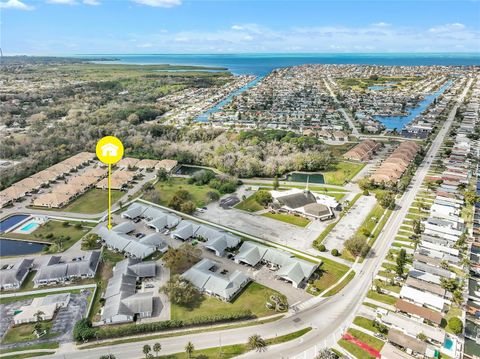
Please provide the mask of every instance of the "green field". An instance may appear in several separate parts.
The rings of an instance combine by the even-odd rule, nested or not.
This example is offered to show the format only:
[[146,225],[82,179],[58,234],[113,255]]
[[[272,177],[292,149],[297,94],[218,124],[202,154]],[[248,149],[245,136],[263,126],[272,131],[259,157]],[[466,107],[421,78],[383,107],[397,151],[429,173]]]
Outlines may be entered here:
[[256,201],[255,196],[253,193],[252,195],[248,197],[248,198],[237,204],[234,208],[242,210],[249,212],[256,212],[264,209],[264,207]]
[[377,293],[376,291],[370,290],[369,291],[367,294],[367,297],[376,301],[384,303],[390,305],[394,305],[397,300],[395,297],[384,294]]
[[336,294],[348,285],[348,284],[355,276],[355,272],[353,271],[349,273],[346,278],[342,280],[339,284],[325,294],[326,297],[332,296]]
[[[349,267],[343,264],[339,263],[327,258],[321,258],[322,264],[318,270],[321,276],[311,284],[310,289],[313,287],[316,288],[316,291],[310,291],[315,294],[319,294],[330,287],[337,282],[346,274],[349,269]],[[347,276],[345,286],[349,280]]]
[[189,306],[182,306],[172,303],[171,306],[171,320],[191,320],[197,317],[202,317],[234,313],[239,312],[251,311],[255,316],[260,317],[275,314],[276,312],[267,308],[265,304],[269,299],[272,294],[279,294],[278,292],[255,282],[251,282],[231,303],[224,302],[218,299],[204,295],[201,301]]
[[[88,227],[75,227],[74,223],[52,220],[51,220],[40,226],[33,232],[29,234],[14,233],[10,232],[6,237],[21,239],[38,240],[49,242],[53,242],[49,248],[49,252],[53,253],[65,251],[92,229]],[[62,236],[66,238],[70,237],[66,240],[62,241],[62,247],[58,248],[54,245],[55,239]]]
[[[175,178],[171,177],[168,181],[164,182],[158,182],[155,186],[155,190],[158,194],[159,198],[158,204],[162,205],[167,206],[170,201],[178,190],[185,190],[189,192],[191,201],[194,202],[197,207],[202,207],[209,203],[208,192],[215,192],[218,194],[220,193],[207,185],[202,185],[188,184],[188,179],[184,178]],[[143,198],[150,201],[148,194],[147,193]]]
[[[38,208],[44,210],[58,211],[75,213],[94,214],[100,213],[106,211],[108,208],[108,191],[102,189],[92,188],[65,206],[59,209],[55,208],[33,207],[31,208]],[[116,190],[111,190],[112,198],[112,204],[119,200],[123,196],[127,193],[122,191]]]
[[[7,331],[3,338],[2,343],[3,344],[26,342],[37,339],[37,337],[34,331],[34,323],[28,323],[26,324],[14,325]],[[49,333],[52,326],[52,321],[46,321],[42,323],[43,327],[47,332],[44,338],[52,337],[60,333]]]
[[355,163],[342,161],[335,165],[335,169],[330,171],[322,172],[326,184],[337,185],[342,185],[346,182],[353,178],[365,165],[364,163]]
[[363,328],[375,333],[381,333],[374,325],[374,321],[364,317],[358,316],[354,319],[353,323]]
[[[186,353],[178,353],[157,357],[164,359],[187,359],[191,358],[204,359],[224,359],[236,357],[249,351],[247,344],[235,344],[226,346],[197,350],[193,351],[193,356],[189,357]],[[306,334],[313,328],[308,327],[288,334],[265,340],[267,346],[284,343],[298,338]]]
[[288,214],[278,213],[270,213],[270,212],[262,214],[262,216],[270,218],[284,222],[301,227],[306,227],[310,222],[311,221],[306,218],[302,217]]

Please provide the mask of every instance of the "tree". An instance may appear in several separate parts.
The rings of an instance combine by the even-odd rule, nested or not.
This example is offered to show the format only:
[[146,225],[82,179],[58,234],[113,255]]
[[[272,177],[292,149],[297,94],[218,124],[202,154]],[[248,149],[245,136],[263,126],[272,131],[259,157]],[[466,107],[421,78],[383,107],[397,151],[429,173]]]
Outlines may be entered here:
[[155,343],[153,346],[153,350],[156,354],[157,358],[158,357],[158,353],[161,351],[161,347],[162,348],[160,343]]
[[266,351],[267,347],[267,343],[266,342],[260,335],[256,334],[253,335],[249,337],[247,345],[250,350],[254,350],[258,352],[262,352]]
[[218,192],[214,191],[210,191],[208,192],[207,193],[207,197],[208,197],[210,201],[215,202],[213,201],[218,201],[220,198],[220,194],[219,196]]
[[440,281],[441,286],[446,290],[452,293],[456,291],[458,288],[458,284],[456,280],[457,279],[453,279],[441,278]]
[[427,341],[427,337],[423,332],[419,332],[421,333],[418,333],[417,338],[418,339],[422,341]]
[[370,247],[367,242],[365,238],[357,236],[354,236],[354,237],[346,241],[345,241],[344,245],[345,247],[352,255],[365,257],[368,253],[370,249]]
[[376,198],[381,207],[385,209],[394,209],[395,207],[395,197],[394,193],[390,192],[379,192],[376,196]]
[[174,273],[181,273],[192,266],[200,260],[201,250],[189,243],[183,243],[180,247],[176,248],[171,248],[166,252],[162,258],[165,265]]
[[194,213],[196,209],[196,204],[191,201],[185,201],[187,202],[183,202],[180,206],[180,211],[184,213],[190,214]]
[[168,174],[166,170],[167,169],[162,168],[159,168],[158,172],[157,170],[157,178],[159,182],[164,182],[168,180]]
[[467,191],[465,192],[464,193],[465,201],[470,205],[472,205],[480,201],[480,196],[479,196],[473,191]]
[[42,328],[43,328],[42,324],[43,320],[43,316],[46,314],[43,311],[39,310],[34,314],[35,320],[34,328],[36,335],[39,336],[41,335]]
[[314,359],[337,359],[337,355],[330,350],[330,349],[325,348],[321,350],[320,351]]
[[338,256],[340,255],[339,251],[335,248],[334,247],[331,251],[331,254],[334,256]]
[[379,332],[383,334],[387,334],[388,332],[388,327],[380,322],[376,320],[374,320],[373,323],[373,327],[377,329]]
[[199,291],[196,288],[192,283],[188,281],[183,279],[178,275],[173,275],[162,288],[162,291],[167,294],[173,304],[186,305],[195,301],[200,295]]
[[396,271],[397,275],[402,276],[403,276],[404,271],[404,267],[406,263],[406,250],[403,248],[401,248],[397,256],[396,261]]
[[142,351],[146,358],[148,358],[148,354],[150,353],[152,349],[151,349],[150,345],[144,345]]
[[96,234],[92,233],[88,233],[82,240],[82,241],[81,245],[82,249],[89,250],[94,249],[98,247],[98,243],[97,241],[101,238]]
[[271,203],[273,199],[271,194],[269,191],[265,190],[260,190],[255,193],[255,200],[260,204],[264,206],[266,206],[270,203]]
[[414,219],[412,223],[413,231],[416,235],[420,235],[421,233],[421,223],[419,219]]
[[92,338],[95,336],[96,329],[92,328],[92,324],[91,321],[86,318],[81,318],[75,325],[73,331],[73,337],[76,342],[85,341]]
[[273,189],[276,190],[279,188],[279,182],[277,174],[274,178],[273,183]]
[[190,358],[193,353],[195,349],[193,343],[189,341],[186,345],[185,347],[185,351],[189,359]]
[[457,317],[451,317],[448,322],[448,326],[454,334],[458,335],[462,333],[463,331],[463,324],[461,320]]

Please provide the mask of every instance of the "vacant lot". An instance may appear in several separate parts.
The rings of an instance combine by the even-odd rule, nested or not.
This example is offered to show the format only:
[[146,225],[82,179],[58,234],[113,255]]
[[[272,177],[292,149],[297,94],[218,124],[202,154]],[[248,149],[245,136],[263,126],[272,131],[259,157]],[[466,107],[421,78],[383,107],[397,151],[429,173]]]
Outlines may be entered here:
[[323,172],[325,183],[335,185],[343,185],[347,181],[354,177],[365,165],[364,163],[340,162],[336,165],[334,170]]
[[251,311],[255,316],[260,317],[275,314],[275,311],[268,309],[265,304],[273,293],[279,295],[279,292],[252,281],[236,298],[233,302],[227,303],[215,298],[204,295],[202,300],[198,303],[193,304],[187,307],[171,303],[171,320],[191,320],[197,317],[205,317],[240,312]]
[[270,213],[265,213],[261,215],[267,217],[274,219],[291,224],[301,227],[306,227],[310,222],[311,221],[301,216],[289,215],[291,214],[276,213],[272,213],[268,212]]
[[[191,201],[194,202],[197,207],[202,207],[211,202],[208,196],[209,191],[219,194],[218,190],[213,189],[207,185],[201,185],[189,184],[187,178],[175,178],[171,177],[168,181],[162,182],[158,182],[155,186],[156,195],[158,195],[158,200],[156,202],[161,205],[167,206],[177,191],[181,190],[185,190],[189,192]],[[143,197],[147,200],[151,200],[147,194]]]

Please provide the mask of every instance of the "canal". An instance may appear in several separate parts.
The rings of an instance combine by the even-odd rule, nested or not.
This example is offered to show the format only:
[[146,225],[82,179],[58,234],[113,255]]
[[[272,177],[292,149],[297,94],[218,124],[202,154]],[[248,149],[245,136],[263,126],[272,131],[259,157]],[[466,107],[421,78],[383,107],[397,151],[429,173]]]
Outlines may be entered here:
[[258,76],[253,80],[242,87],[236,90],[231,92],[227,97],[213,106],[208,110],[202,114],[197,117],[195,121],[198,122],[207,122],[209,118],[210,114],[220,111],[223,107],[231,102],[235,96],[239,95],[250,88],[256,85],[264,76]]
[[374,116],[374,119],[382,123],[387,129],[391,130],[395,129],[397,130],[401,130],[412,121],[425,110],[447,89],[452,85],[452,81],[447,81],[444,85],[440,87],[437,91],[430,95],[425,96],[425,98],[415,107],[407,109],[409,115],[397,116]]

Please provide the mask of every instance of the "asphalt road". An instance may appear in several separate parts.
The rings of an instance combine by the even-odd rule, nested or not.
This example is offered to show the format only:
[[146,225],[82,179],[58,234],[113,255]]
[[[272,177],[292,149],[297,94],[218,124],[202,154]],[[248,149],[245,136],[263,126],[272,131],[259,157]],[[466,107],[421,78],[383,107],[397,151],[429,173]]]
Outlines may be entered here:
[[157,341],[162,343],[162,355],[178,352],[183,352],[187,342],[191,341],[197,349],[213,347],[247,342],[248,337],[255,333],[265,338],[270,338],[286,334],[310,326],[315,328],[304,336],[296,340],[272,347],[265,353],[249,352],[242,357],[261,358],[313,358],[316,349],[333,346],[339,338],[344,330],[348,328],[355,314],[362,304],[373,279],[389,249],[409,208],[416,196],[426,175],[435,155],[438,151],[452,123],[459,105],[463,100],[473,80],[469,80],[458,100],[428,151],[423,163],[417,171],[409,187],[397,202],[397,208],[392,214],[374,245],[370,255],[364,260],[363,264],[355,264],[355,268],[357,275],[339,294],[327,299],[308,309],[285,317],[277,321],[261,325],[220,331],[200,333],[157,340],[122,344],[111,347],[105,347],[46,356],[41,358],[76,359],[96,358],[101,355],[110,353],[115,355],[117,359],[133,359],[143,357],[142,348],[144,344],[152,345]]

